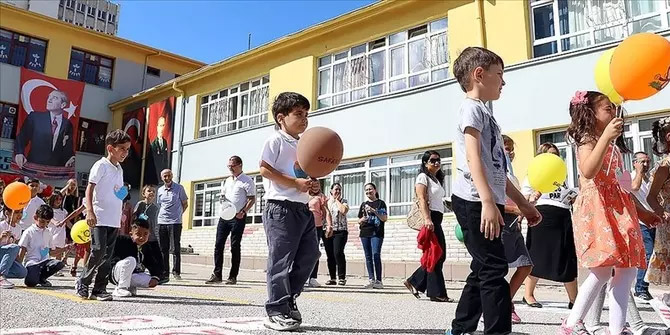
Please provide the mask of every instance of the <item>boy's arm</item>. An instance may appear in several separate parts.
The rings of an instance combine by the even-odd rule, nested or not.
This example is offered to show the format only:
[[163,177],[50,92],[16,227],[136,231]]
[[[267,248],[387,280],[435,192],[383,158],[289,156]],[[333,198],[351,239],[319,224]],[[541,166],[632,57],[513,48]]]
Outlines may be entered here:
[[20,249],[19,253],[16,259],[17,262],[22,263],[27,250],[26,247],[21,246]]
[[94,212],[93,207],[92,198],[93,200],[93,195],[96,184],[94,183],[89,182],[87,186],[85,194],[86,198],[86,206],[87,212],[86,219],[87,223],[90,227],[94,227],[97,223],[97,219]]
[[492,240],[499,237],[501,225],[505,223],[493,199],[492,191],[486,179],[481,157],[481,132],[472,127],[466,127],[464,131],[464,139],[466,151],[466,158],[473,182],[478,193],[482,206],[480,230],[488,239]]
[[262,177],[269,179],[275,182],[284,186],[289,187],[295,188],[302,192],[307,192],[310,187],[312,182],[311,179],[297,178],[293,177],[283,174],[274,168],[264,160],[260,160],[260,173]]

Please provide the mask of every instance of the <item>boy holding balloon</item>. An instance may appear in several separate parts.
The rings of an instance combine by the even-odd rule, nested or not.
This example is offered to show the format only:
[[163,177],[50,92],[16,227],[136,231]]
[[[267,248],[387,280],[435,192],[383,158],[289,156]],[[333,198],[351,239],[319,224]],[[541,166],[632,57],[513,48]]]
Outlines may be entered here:
[[297,161],[297,146],[299,135],[305,131],[308,123],[307,118],[310,103],[303,95],[291,92],[284,92],[277,96],[271,108],[275,122],[280,128],[265,141],[260,162],[260,174],[263,176],[267,202],[263,215],[263,221],[268,243],[267,286],[268,290],[268,300],[265,305],[268,318],[265,323],[266,328],[281,331],[289,331],[298,328],[303,320],[295,301],[302,290],[320,256],[314,222],[314,218],[307,205],[312,181],[302,170]]
[[454,62],[454,74],[466,96],[460,108],[460,120],[458,124],[457,146],[460,156],[467,159],[458,159],[458,175],[453,189],[452,207],[463,232],[465,245],[473,259],[471,265],[472,272],[468,277],[457,307],[452,326],[445,334],[456,335],[472,333],[477,329],[479,318],[483,313],[486,334],[507,334],[511,332],[511,320],[512,304],[509,285],[504,278],[509,269],[504,247],[499,237],[504,220],[502,216],[507,196],[516,204],[523,215],[527,217],[529,227],[541,222],[541,215],[514,186],[506,175],[506,160],[500,127],[486,103],[498,99],[505,83],[502,78],[504,66],[503,60],[493,52],[479,47],[467,47]]
[[95,278],[95,283],[90,295],[100,301],[107,301],[112,300],[112,295],[105,291],[111,269],[110,263],[119,229],[121,218],[122,202],[128,194],[128,189],[124,186],[123,177],[123,170],[120,163],[124,161],[128,154],[131,138],[122,130],[118,129],[108,133],[105,140],[107,155],[96,162],[91,169],[89,176],[89,181],[86,191],[86,220],[91,229],[91,252],[85,267],[82,273],[75,283],[76,294],[83,299],[89,299],[89,286]]

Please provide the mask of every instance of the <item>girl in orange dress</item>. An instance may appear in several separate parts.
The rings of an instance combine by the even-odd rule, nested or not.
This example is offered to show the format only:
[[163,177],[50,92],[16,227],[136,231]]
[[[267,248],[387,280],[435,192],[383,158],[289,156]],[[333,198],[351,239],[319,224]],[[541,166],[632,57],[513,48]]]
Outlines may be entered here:
[[[558,335],[589,335],[582,321],[598,292],[611,277],[609,292],[609,334],[632,334],[624,329],[629,292],[638,267],[646,267],[644,247],[639,226],[635,204],[631,196],[618,181],[624,173],[621,151],[627,151],[622,136],[624,120],[616,115],[616,108],[603,93],[578,91],[570,102],[570,114],[572,121],[567,131],[576,148],[580,180],[580,192],[573,206],[573,226],[577,256],[581,266],[589,269],[590,273],[581,286],[573,308],[569,316],[560,327]],[[617,146],[610,144],[616,140]]]

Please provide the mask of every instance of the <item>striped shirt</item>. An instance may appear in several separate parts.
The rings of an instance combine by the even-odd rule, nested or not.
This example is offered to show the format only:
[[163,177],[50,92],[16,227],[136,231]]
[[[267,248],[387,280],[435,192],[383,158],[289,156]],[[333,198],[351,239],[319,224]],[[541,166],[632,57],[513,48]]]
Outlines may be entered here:
[[[337,203],[333,198],[328,198],[328,208],[331,214],[333,226],[333,231],[348,231],[347,224],[347,220],[346,215],[340,212]],[[347,205],[347,199],[341,199],[341,204]]]

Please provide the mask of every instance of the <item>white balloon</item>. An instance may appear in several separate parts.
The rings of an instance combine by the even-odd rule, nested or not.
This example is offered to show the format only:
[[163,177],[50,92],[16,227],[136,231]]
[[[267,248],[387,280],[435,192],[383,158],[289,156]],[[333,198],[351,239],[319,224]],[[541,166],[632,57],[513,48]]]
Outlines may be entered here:
[[223,201],[221,205],[220,217],[225,220],[230,220],[234,218],[237,213],[235,206],[230,202],[228,201]]

